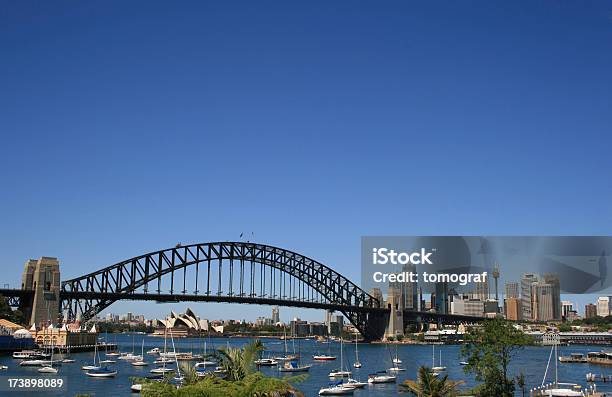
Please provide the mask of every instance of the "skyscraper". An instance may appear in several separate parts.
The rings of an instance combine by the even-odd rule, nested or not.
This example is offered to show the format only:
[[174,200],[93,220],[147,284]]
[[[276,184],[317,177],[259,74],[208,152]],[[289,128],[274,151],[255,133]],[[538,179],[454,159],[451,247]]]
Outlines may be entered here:
[[511,298],[519,298],[520,295],[519,290],[519,283],[517,282],[506,282],[505,287],[505,295],[506,299]]
[[590,303],[586,305],[585,306],[585,318],[592,318],[597,316],[597,306],[594,304]]
[[547,321],[554,320],[554,285],[541,281],[532,283],[531,289],[532,305],[532,320],[539,321]]
[[609,296],[602,296],[604,297],[599,297],[597,301],[597,316],[604,317],[609,316],[611,312],[611,308],[612,304],[611,300]]
[[277,306],[273,306],[272,309],[272,323],[275,324],[276,324],[280,322],[279,307]]
[[554,273],[547,273],[543,275],[544,282],[552,286],[551,292],[552,296],[553,320],[562,320],[562,313],[560,293],[560,283],[558,274]]
[[533,320],[534,318],[532,315],[532,284],[538,281],[538,276],[534,274],[523,274],[521,278],[521,304],[522,318],[525,320]]

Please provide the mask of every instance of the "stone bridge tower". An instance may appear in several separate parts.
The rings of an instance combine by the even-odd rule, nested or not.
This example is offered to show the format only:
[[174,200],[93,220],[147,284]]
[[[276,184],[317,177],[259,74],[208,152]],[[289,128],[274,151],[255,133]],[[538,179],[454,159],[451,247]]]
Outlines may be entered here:
[[60,291],[60,277],[59,262],[57,258],[49,257],[42,257],[38,260],[32,259],[26,262],[22,278],[22,289],[34,290],[33,301],[31,307],[24,307],[24,317],[29,321],[28,325],[35,324],[36,326],[47,325],[58,321],[60,301],[59,295]]

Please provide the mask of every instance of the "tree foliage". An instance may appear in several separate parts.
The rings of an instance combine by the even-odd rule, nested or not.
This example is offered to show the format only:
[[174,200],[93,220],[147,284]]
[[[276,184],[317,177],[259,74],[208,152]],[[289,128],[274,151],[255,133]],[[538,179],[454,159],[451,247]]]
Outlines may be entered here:
[[511,360],[524,346],[532,342],[531,338],[515,328],[513,324],[502,319],[492,319],[483,323],[481,327],[471,329],[466,336],[466,343],[462,348],[461,353],[468,363],[464,368],[465,373],[474,373],[477,380],[483,383],[476,388],[476,393],[480,396],[489,396],[512,397],[514,392],[514,379],[508,376],[508,369]]
[[411,380],[407,380],[400,385],[404,389],[414,394],[418,397],[453,397],[457,395],[457,387],[465,382],[461,381],[454,381],[448,380],[448,374],[441,377],[433,375],[431,369],[422,365],[418,371],[418,377],[416,381]]

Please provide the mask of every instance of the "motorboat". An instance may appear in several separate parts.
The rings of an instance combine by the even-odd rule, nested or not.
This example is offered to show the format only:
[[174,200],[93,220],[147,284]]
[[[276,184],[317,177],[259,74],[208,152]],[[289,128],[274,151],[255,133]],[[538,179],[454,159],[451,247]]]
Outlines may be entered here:
[[347,382],[343,382],[343,386],[355,389],[357,389],[365,387],[365,386],[369,384],[366,382],[361,382],[357,380],[350,378],[345,381]]
[[572,353],[568,356],[560,356],[559,358],[559,362],[566,363],[586,363],[587,359],[584,354],[580,353]]
[[147,354],[156,355],[154,354],[158,354],[162,351],[157,347],[154,347],[156,348],[153,348],[147,351]]
[[119,352],[107,352],[105,355],[108,357],[117,357],[121,355]]
[[[255,360],[255,364],[258,366],[275,366],[279,364],[279,361],[272,358],[262,358]],[[201,363],[197,363],[196,365],[199,364]]]
[[174,369],[165,367],[160,367],[150,370],[151,373],[156,374],[164,374],[174,372]]
[[87,376],[99,378],[111,378],[116,376],[117,374],[117,370],[110,369],[107,367],[101,367],[103,368],[94,369],[87,371],[86,374]]
[[396,366],[389,368],[388,371],[393,372],[399,372],[404,371],[407,369],[400,367],[399,368],[396,364]]
[[46,353],[42,351],[38,350],[24,350],[17,352],[13,352],[12,357],[15,359],[31,359],[44,358],[48,358],[50,357],[50,353]]
[[103,364],[113,364],[117,362],[116,360],[108,359],[104,360],[102,360],[98,363]]
[[350,377],[353,374],[351,373],[353,372],[339,369],[334,369],[336,370],[332,370],[329,374],[329,377],[332,378]]
[[332,355],[323,354],[313,355],[313,360],[320,361],[331,361],[336,360],[337,357]]
[[463,366],[468,365],[469,365],[469,362],[465,361],[461,361],[459,364]]
[[[41,366],[50,365],[53,363],[49,360],[36,359],[34,360],[25,360],[20,362],[19,365],[22,366]],[[55,365],[59,365],[56,361]]]
[[38,372],[41,373],[52,374],[56,374],[58,373],[58,369],[51,366],[44,366],[40,368],[39,367]]
[[318,395],[350,395],[354,394],[355,388],[347,387],[340,381],[336,383],[332,383],[327,386],[320,389]]
[[142,390],[143,385],[139,383],[136,383],[131,385],[130,390],[135,393],[140,393]]
[[386,371],[380,371],[374,374],[370,374],[368,377],[368,383],[372,384],[387,383],[395,383],[397,379],[397,377],[393,375],[389,375]]
[[71,358],[65,358],[60,361],[63,363],[74,363],[77,361]]

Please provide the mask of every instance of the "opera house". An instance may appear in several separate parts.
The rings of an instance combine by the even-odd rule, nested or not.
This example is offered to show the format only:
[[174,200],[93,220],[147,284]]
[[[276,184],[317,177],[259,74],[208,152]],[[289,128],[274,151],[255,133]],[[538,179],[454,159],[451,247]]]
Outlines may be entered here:
[[169,316],[162,320],[156,319],[153,325],[155,330],[152,336],[170,336],[170,331],[173,337],[178,337],[201,336],[209,331],[209,325],[208,320],[202,319],[202,320],[189,308],[182,314],[177,314],[173,310]]

